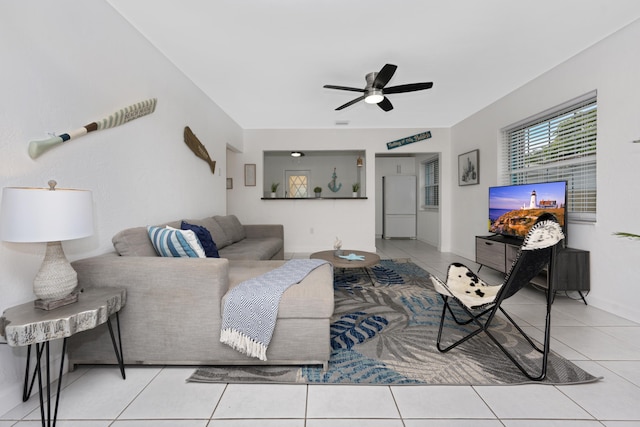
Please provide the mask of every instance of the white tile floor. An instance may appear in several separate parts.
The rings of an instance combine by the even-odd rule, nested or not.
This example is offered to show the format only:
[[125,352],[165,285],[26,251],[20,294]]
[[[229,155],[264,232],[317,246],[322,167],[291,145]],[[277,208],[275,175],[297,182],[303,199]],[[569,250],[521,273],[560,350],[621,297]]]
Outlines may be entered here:
[[[127,367],[127,381],[120,379],[118,370],[111,367],[86,367],[64,376],[58,427],[325,427],[597,427],[625,427],[640,426],[640,325],[565,297],[557,297],[553,307],[553,349],[595,375],[604,376],[603,380],[593,384],[565,386],[526,385],[518,386],[363,386],[199,384],[184,382],[194,369],[189,367]],[[450,254],[439,253],[432,247],[418,241],[404,240],[377,241],[381,258],[409,258],[430,272],[443,277],[450,262],[461,261],[473,268],[475,263]],[[543,292],[526,288],[509,301],[509,309],[525,324],[528,331],[541,336]],[[39,426],[38,398],[34,397],[0,417],[0,427],[17,426]],[[499,274],[483,268],[480,275],[489,281],[500,282]],[[305,257],[305,254],[288,254],[292,257]]]

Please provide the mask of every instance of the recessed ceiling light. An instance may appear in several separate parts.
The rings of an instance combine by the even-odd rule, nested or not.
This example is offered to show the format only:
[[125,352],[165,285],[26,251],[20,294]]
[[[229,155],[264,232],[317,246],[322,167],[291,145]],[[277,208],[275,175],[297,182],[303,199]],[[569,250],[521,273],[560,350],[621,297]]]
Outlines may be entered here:
[[297,151],[293,151],[289,154],[293,157],[300,157],[304,156],[304,153]]

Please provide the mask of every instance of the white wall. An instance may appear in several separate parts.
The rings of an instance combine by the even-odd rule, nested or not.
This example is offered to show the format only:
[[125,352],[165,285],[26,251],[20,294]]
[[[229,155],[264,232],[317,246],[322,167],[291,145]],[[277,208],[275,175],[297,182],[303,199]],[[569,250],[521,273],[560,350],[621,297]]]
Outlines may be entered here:
[[[441,172],[444,176],[453,172],[449,169],[450,145],[448,129],[393,129],[287,130],[245,130],[243,153],[233,155],[234,165],[229,164],[229,170],[237,171],[233,177],[234,189],[230,191],[228,211],[235,214],[245,223],[283,223],[285,232],[285,252],[308,253],[332,248],[336,236],[340,237],[345,248],[375,251],[375,211],[376,193],[371,185],[375,180],[375,153],[427,153],[440,152],[445,164]],[[320,150],[366,150],[365,160],[367,189],[367,200],[263,200],[263,151]],[[385,143],[426,131],[431,130],[433,138],[388,151]],[[234,183],[243,183],[242,172],[244,163],[257,163],[257,187],[246,187]],[[444,218],[441,225],[442,233],[441,246],[447,251],[450,221]],[[450,199],[443,196],[442,217],[448,219]],[[443,183],[443,195],[449,190],[450,182]]]
[[[598,93],[598,187],[597,224],[568,223],[568,246],[590,251],[592,290],[587,299],[590,304],[636,321],[640,321],[640,310],[634,299],[640,273],[640,243],[611,236],[614,231],[640,232],[637,212],[640,211],[640,200],[635,189],[639,178],[640,144],[630,143],[640,138],[640,51],[637,44],[640,39],[640,20],[636,22],[555,68],[451,128],[454,151],[450,161],[455,162],[458,154],[474,149],[480,148],[480,185],[463,187],[451,183],[453,205],[452,250],[468,258],[474,259],[474,235],[486,234],[487,187],[498,184],[498,151],[501,128],[594,90]],[[449,179],[456,180],[454,173]]]
[[[242,130],[108,5],[102,1],[62,0],[54,2],[0,2],[0,146],[0,186],[45,186],[49,179],[55,178],[61,187],[92,189],[95,209],[95,234],[89,238],[64,243],[64,249],[71,260],[112,250],[111,237],[122,228],[182,218],[226,213],[225,166],[226,144],[242,147]],[[43,258],[45,245],[0,242],[0,310],[32,300],[31,282]],[[118,109],[152,97],[159,98],[156,112],[116,128],[94,132],[58,147],[33,160],[27,154],[28,141],[47,138],[47,132],[59,134],[73,130],[106,116]],[[2,343],[0,347],[0,414],[5,412],[20,402],[25,352]],[[204,161],[195,157],[183,141],[183,130],[188,124],[218,163],[215,177]]]

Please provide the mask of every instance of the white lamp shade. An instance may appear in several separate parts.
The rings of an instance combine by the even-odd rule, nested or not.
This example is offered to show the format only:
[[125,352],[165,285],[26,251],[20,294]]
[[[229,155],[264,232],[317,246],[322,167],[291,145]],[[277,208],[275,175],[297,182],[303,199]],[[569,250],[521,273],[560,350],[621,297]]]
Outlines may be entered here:
[[5,241],[12,242],[51,242],[75,239],[90,236],[93,232],[92,193],[86,190],[31,188],[8,187],[3,189],[2,200],[0,207],[0,238]]

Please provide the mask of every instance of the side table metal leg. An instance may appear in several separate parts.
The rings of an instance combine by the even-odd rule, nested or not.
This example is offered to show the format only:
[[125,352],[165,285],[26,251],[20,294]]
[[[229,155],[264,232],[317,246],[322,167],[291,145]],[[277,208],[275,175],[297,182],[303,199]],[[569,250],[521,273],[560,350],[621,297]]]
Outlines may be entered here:
[[27,350],[26,365],[24,382],[23,391],[23,402],[26,402],[29,398],[33,384],[33,382],[32,381],[31,388],[29,388],[29,371],[30,363],[31,349],[31,345],[28,345]]
[[[51,396],[50,381],[51,377],[50,372],[50,343],[48,340],[45,345],[46,361],[46,371],[47,393],[47,421],[48,426],[51,426]],[[53,424],[55,427],[55,419]],[[41,393],[42,397],[42,391]]]
[[36,352],[41,356],[43,349],[45,350],[46,374],[47,400],[46,404],[47,406],[45,414],[42,373],[42,364],[38,358],[37,373],[39,389],[39,396],[41,419],[41,423],[42,427],[55,427],[57,419],[63,372],[65,358],[66,344],[66,338],[64,338],[63,343],[57,389],[55,398],[56,400],[54,409],[53,418],[51,417],[52,413],[51,408],[51,387],[50,364],[50,346],[49,341],[42,344],[36,344]]
[[[56,423],[58,410],[60,393],[61,393],[61,387],[63,375],[64,362],[65,358],[67,338],[64,338],[63,341],[60,366],[58,380],[58,384],[57,388],[55,408],[53,422],[54,427]],[[47,386],[50,387],[50,384]]]
[[107,323],[115,353],[121,373],[123,379],[126,379],[125,369],[123,359],[122,346],[120,329],[118,312],[115,313],[116,318],[118,334],[118,344],[116,341],[113,330],[112,324],[110,319],[111,318],[107,319]]
[[[42,386],[42,372],[40,361],[38,358],[37,369],[37,373],[39,389],[39,398],[40,408],[42,427],[45,427],[45,419],[44,404],[44,400]],[[46,346],[48,347],[48,342],[42,344],[36,344],[36,353],[41,354],[43,348]],[[47,361],[47,368],[48,366],[48,359]],[[48,350],[47,355],[48,357]]]
[[30,360],[32,344],[27,347],[27,357],[26,364],[24,385],[23,390],[23,402],[25,402],[29,399],[33,389],[37,375],[37,373],[43,350],[44,350],[44,346],[40,346],[38,351],[36,347],[36,365],[31,376],[29,372],[30,366]]

